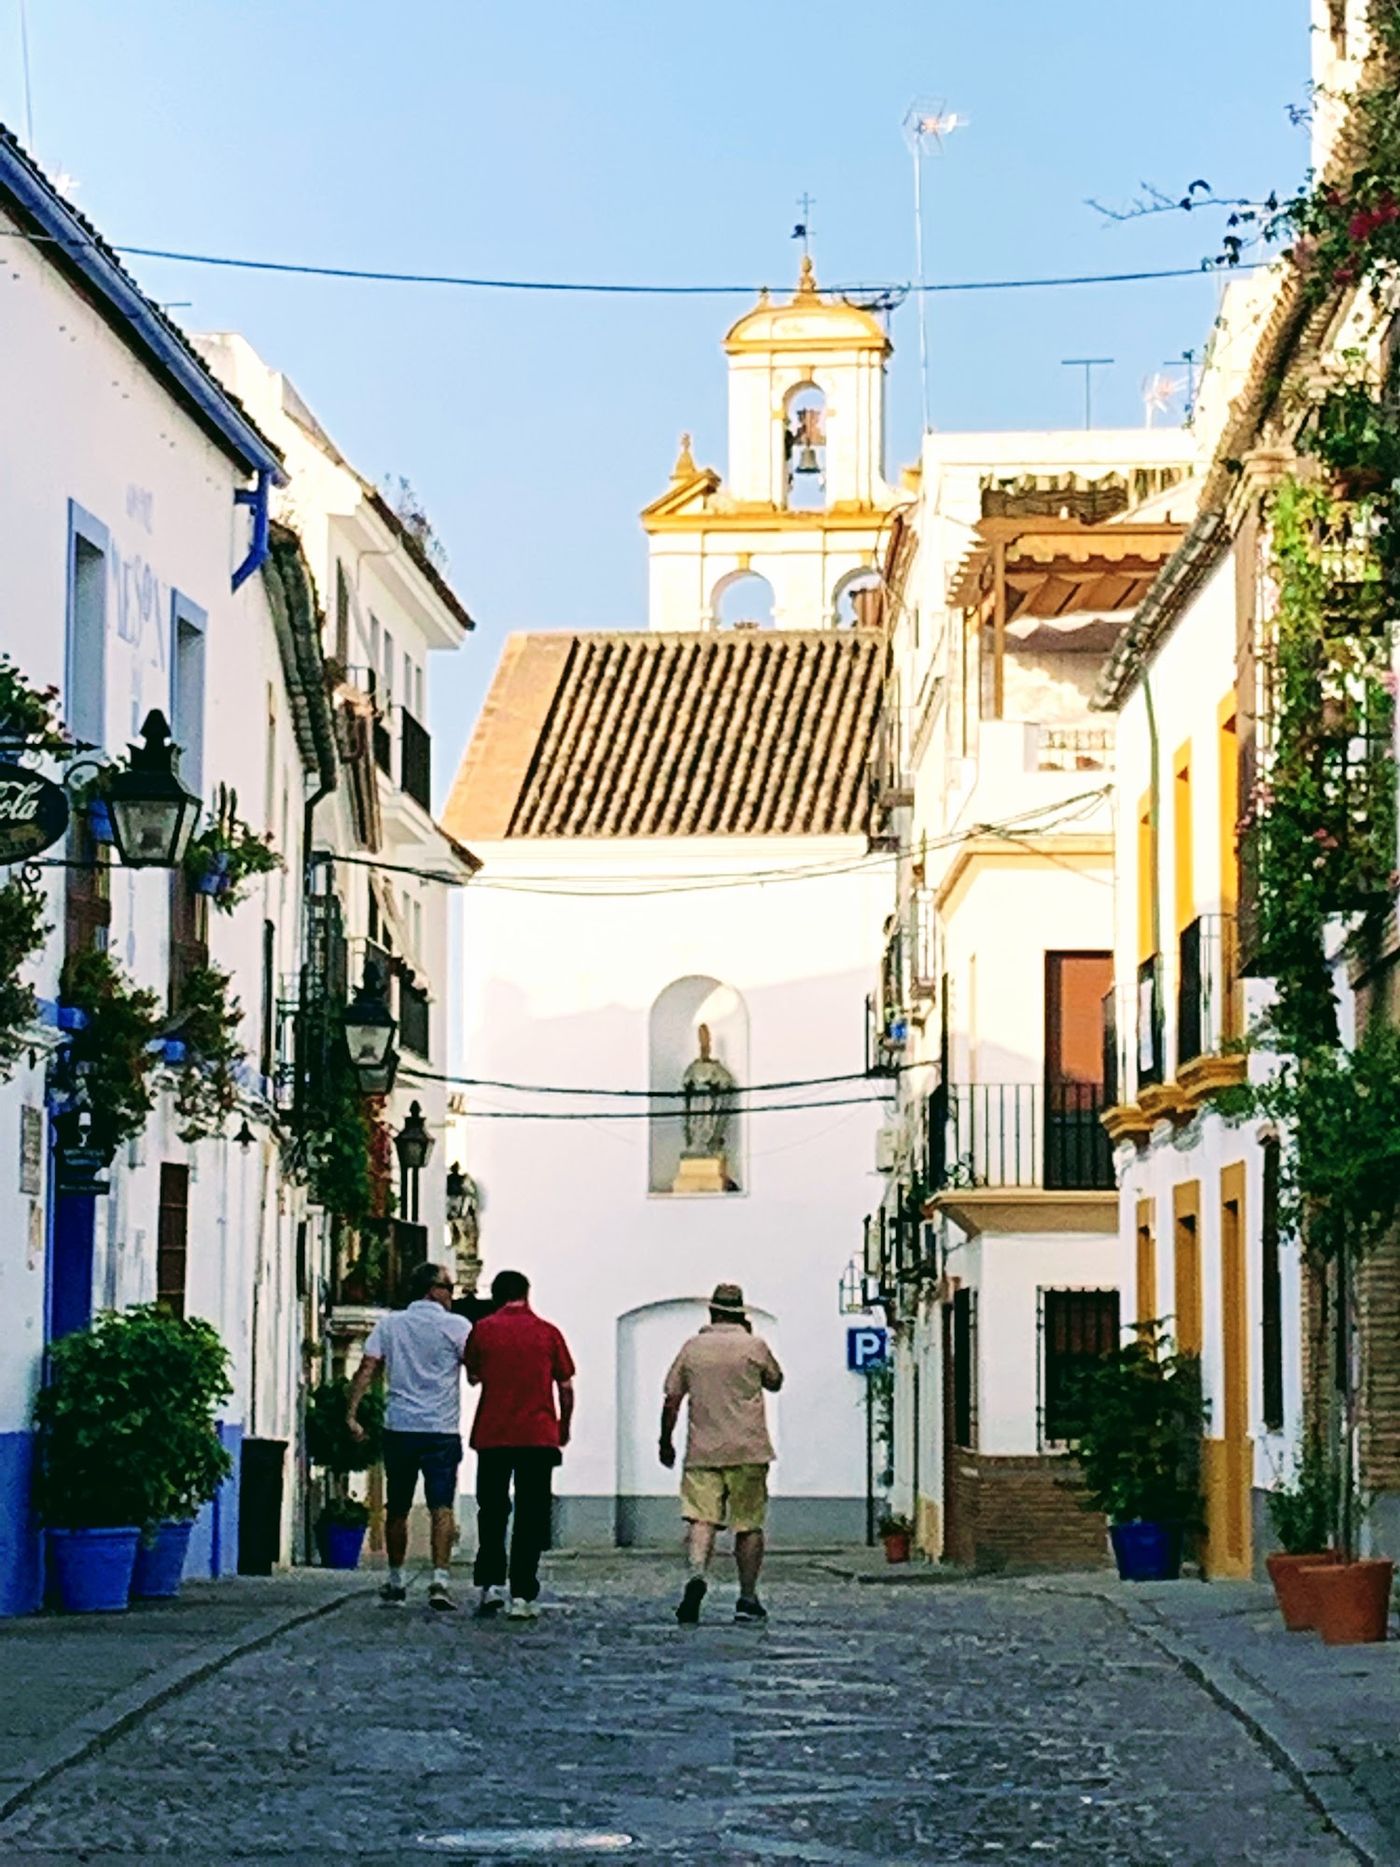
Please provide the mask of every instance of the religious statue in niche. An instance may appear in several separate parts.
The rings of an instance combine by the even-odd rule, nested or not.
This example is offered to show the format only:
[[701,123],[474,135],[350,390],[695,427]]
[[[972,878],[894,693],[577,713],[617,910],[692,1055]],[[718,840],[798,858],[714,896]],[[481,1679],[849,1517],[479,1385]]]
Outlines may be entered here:
[[726,1147],[737,1083],[729,1069],[713,1055],[710,1027],[702,1023],[698,1030],[699,1054],[682,1075],[684,1142],[680,1166],[673,1188],[677,1192],[720,1192],[737,1190],[728,1173]]

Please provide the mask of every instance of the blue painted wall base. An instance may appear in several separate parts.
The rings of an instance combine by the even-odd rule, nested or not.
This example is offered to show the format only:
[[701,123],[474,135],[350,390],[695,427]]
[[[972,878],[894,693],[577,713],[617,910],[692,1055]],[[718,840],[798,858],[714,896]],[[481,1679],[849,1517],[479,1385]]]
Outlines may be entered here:
[[210,1503],[203,1507],[195,1521],[184,1571],[186,1578],[213,1578],[236,1574],[238,1566],[239,1469],[244,1425],[221,1421],[216,1423],[220,1440],[233,1460],[233,1472]]
[[35,1612],[42,1604],[43,1583],[41,1538],[33,1522],[30,1497],[34,1437],[29,1431],[0,1434],[0,1617]]

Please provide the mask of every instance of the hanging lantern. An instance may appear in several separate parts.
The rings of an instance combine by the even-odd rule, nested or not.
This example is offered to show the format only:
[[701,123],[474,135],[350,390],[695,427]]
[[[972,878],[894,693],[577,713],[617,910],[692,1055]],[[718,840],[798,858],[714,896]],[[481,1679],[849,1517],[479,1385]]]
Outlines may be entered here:
[[398,1060],[392,1049],[397,1024],[386,1002],[384,970],[373,960],[366,960],[361,986],[344,1013],[343,1026],[351,1063],[359,1074],[362,1088],[368,1094],[389,1092],[371,1086],[371,1076],[378,1080],[391,1056]]
[[419,1102],[415,1100],[411,1103],[409,1113],[395,1138],[394,1143],[400,1166],[406,1172],[418,1172],[426,1165],[435,1145],[434,1138],[428,1131]]
[[124,866],[178,868],[202,808],[200,799],[185,788],[178,775],[179,748],[171,742],[169,724],[159,709],[149,712],[142,728],[142,744],[130,746],[128,766],[111,777],[104,794],[115,844]]

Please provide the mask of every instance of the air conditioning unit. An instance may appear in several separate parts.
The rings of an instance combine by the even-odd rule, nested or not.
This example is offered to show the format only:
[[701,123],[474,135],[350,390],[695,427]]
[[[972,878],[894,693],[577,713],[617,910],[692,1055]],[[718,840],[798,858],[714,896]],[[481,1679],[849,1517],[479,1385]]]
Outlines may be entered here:
[[881,1126],[876,1133],[876,1169],[882,1173],[893,1173],[898,1164],[903,1136],[899,1125],[887,1123]]

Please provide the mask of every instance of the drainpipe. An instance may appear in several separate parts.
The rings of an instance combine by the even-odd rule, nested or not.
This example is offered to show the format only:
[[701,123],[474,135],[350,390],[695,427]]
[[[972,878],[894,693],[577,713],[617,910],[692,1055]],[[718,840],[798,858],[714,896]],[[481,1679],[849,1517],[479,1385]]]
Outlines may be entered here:
[[265,562],[269,553],[269,500],[271,485],[271,474],[269,469],[258,469],[255,489],[239,488],[234,493],[235,504],[251,506],[253,514],[252,538],[247,556],[232,574],[232,589],[235,593]]

